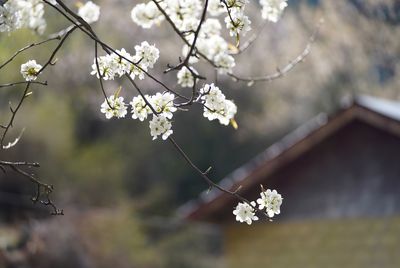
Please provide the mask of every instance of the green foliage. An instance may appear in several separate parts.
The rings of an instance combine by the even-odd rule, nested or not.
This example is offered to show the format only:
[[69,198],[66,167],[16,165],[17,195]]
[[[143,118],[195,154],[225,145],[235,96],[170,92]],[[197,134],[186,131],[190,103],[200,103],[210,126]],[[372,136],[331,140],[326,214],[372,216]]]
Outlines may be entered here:
[[84,235],[83,242],[86,246],[88,250],[88,254],[94,259],[97,268],[120,267],[160,267],[158,263],[162,262],[157,253],[149,242],[140,225],[137,221],[132,212],[125,208],[121,208],[113,211],[99,211],[95,213],[83,223],[81,231]]

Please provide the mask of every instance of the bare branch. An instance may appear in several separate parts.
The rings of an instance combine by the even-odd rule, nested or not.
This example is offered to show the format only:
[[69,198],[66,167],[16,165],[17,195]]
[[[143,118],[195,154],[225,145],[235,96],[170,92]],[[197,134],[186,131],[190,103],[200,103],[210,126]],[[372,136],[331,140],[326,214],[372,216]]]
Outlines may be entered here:
[[45,86],[49,85],[47,81],[42,82],[40,81],[19,81],[21,82],[17,82],[5,84],[0,85],[0,88],[11,87],[18,85],[31,83],[32,84],[37,84]]
[[1,69],[11,62],[11,61],[21,53],[33,47],[42,45],[43,44],[48,43],[48,42],[61,39],[61,37],[60,36],[56,36],[37,43],[33,43],[24,47],[20,49],[16,52],[7,60],[2,64],[0,65],[0,69]]
[[303,62],[306,57],[308,56],[311,51],[311,48],[315,41],[323,22],[322,18],[317,25],[314,31],[310,37],[308,42],[304,50],[295,59],[291,61],[285,66],[281,68],[277,68],[277,71],[274,73],[269,75],[256,77],[241,77],[232,73],[228,73],[228,75],[234,79],[236,81],[242,81],[251,83],[264,81],[262,82],[269,82],[273,80],[277,79],[285,75],[298,65],[299,63]]
[[25,130],[25,128],[23,128],[17,138],[15,138],[13,142],[10,142],[6,145],[1,148],[5,150],[6,150],[11,148],[15,146],[18,143],[22,136]]
[[34,175],[27,172],[21,169],[22,166],[29,167],[39,167],[39,163],[21,162],[0,161],[0,166],[3,172],[6,173],[6,167],[23,176],[28,179],[34,184],[36,185],[36,191],[34,196],[31,201],[34,203],[40,202],[40,204],[52,207],[52,215],[63,215],[63,210],[58,209],[51,199],[50,196],[54,189],[53,185],[46,184],[42,182],[36,177]]

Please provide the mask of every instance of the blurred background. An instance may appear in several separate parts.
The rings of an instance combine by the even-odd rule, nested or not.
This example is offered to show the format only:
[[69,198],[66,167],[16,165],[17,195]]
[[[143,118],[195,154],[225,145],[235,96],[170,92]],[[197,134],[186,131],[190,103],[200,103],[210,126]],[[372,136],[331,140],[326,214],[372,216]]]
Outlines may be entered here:
[[[41,162],[41,168],[35,171],[42,180],[55,186],[54,200],[65,212],[66,216],[48,217],[48,212],[31,204],[30,198],[34,192],[33,185],[12,173],[0,174],[0,267],[7,267],[122,267],[227,267],[225,253],[224,230],[219,224],[180,221],[177,209],[190,200],[195,199],[208,187],[176,152],[169,142],[152,141],[147,124],[134,120],[106,120],[100,112],[100,104],[104,101],[96,78],[89,75],[94,56],[94,44],[81,33],[76,32],[59,53],[57,64],[42,75],[50,84],[46,87],[33,86],[33,93],[17,116],[16,123],[9,137],[17,136],[22,128],[27,128],[18,146],[0,154],[1,160],[23,160]],[[308,57],[283,78],[267,83],[257,83],[251,86],[222,76],[217,81],[228,98],[234,100],[238,107],[238,131],[204,119],[199,106],[186,113],[177,113],[173,126],[175,138],[202,170],[212,165],[211,177],[218,181],[297,127],[321,112],[332,113],[339,108],[343,99],[364,94],[395,100],[400,99],[400,2],[396,0],[342,1],[316,0],[290,0],[281,20],[275,24],[268,24],[252,47],[237,58],[234,73],[242,76],[270,74],[298,56],[304,49],[319,20],[323,18],[324,22]],[[167,84],[177,88],[175,74],[162,75],[167,63],[175,63],[181,52],[181,41],[175,37],[166,23],[150,31],[138,27],[130,20],[130,11],[138,1],[116,0],[95,1],[102,9],[100,20],[93,27],[104,40],[115,48],[123,48],[130,52],[144,40],[157,45],[161,54],[153,72]],[[18,66],[34,57],[39,63],[45,61],[54,44],[50,44],[21,53],[0,76],[0,84],[21,80]],[[28,31],[21,30],[13,33],[0,35],[0,62],[5,62],[17,49],[41,38]],[[2,123],[9,117],[8,102],[16,103],[23,87],[0,89],[0,118]],[[106,83],[107,93],[112,94],[122,84],[121,95],[129,99],[137,94],[125,81],[118,80]],[[69,25],[50,10],[46,10],[48,24],[47,33],[53,33]],[[251,16],[253,29],[262,24],[259,4],[252,0],[247,11]],[[162,90],[148,80],[139,82],[150,93]],[[214,80],[214,73],[208,65],[198,66],[198,70],[208,75],[210,81]],[[75,1],[65,1],[73,7]],[[279,216],[274,223],[279,224]],[[400,231],[393,234],[400,236]]]

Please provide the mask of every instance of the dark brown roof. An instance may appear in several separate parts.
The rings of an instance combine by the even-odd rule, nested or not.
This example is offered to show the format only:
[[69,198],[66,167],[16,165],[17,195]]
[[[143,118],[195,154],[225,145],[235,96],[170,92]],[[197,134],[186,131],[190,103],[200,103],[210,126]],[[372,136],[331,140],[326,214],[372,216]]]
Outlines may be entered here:
[[[221,181],[220,186],[235,191],[240,185],[243,193],[254,187],[258,187],[263,180],[275,171],[299,157],[349,123],[356,119],[360,120],[366,123],[400,137],[400,102],[398,102],[367,96],[359,96],[351,101],[347,101],[338,112],[331,116],[321,113],[286,136],[266,149],[247,163],[235,170]],[[192,220],[207,220],[208,216],[216,213],[232,202],[233,197],[217,190],[203,192],[198,199],[190,201],[181,207],[178,212],[181,217]]]

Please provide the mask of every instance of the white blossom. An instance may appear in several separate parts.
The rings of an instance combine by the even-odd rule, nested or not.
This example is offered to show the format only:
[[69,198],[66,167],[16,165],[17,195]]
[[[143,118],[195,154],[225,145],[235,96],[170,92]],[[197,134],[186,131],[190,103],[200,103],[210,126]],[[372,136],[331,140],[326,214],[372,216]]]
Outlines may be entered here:
[[[142,96],[139,95],[139,96],[134,97],[130,103],[130,104],[132,107],[132,118],[134,119],[138,119],[141,121],[145,121],[143,120],[147,119],[148,114],[150,114],[152,113],[149,106],[146,103]],[[150,100],[150,96],[146,95],[145,96],[146,100]]]
[[[187,38],[185,39],[193,38],[194,36],[194,31],[196,31],[200,22],[196,17],[190,17],[186,19],[185,19],[182,24],[181,30],[187,32],[185,36]],[[203,26],[202,27],[203,29]]]
[[227,6],[230,8],[235,8],[244,9],[246,4],[250,1],[248,0],[226,0]]
[[124,98],[122,97],[117,97],[116,99],[115,95],[112,95],[106,99],[101,105],[101,112],[104,113],[107,119],[111,119],[112,117],[121,118],[125,117],[127,113],[127,108],[124,102]]
[[84,5],[80,7],[78,11],[78,15],[82,17],[88,24],[95,22],[99,19],[100,13],[100,7],[92,2],[93,1],[89,1],[84,4]]
[[39,70],[43,67],[39,64],[37,64],[35,60],[29,60],[29,61],[21,65],[20,71],[22,75],[26,81],[32,81],[36,80]]
[[[194,83],[194,78],[192,74],[189,69],[185,66],[184,65],[177,73],[178,84],[182,86],[183,87],[193,87]],[[193,72],[197,72],[193,69],[192,70]]]
[[227,100],[225,96],[218,87],[213,84],[209,84],[211,85],[206,85],[200,89],[200,93],[203,95],[201,98],[204,102],[203,116],[207,118],[211,121],[217,119],[220,123],[227,126],[234,117],[237,112],[237,108],[235,104],[231,100]]
[[147,65],[141,62],[141,57],[137,55],[136,55],[132,57],[132,62],[136,63],[138,64],[130,64],[129,67],[128,73],[132,79],[135,79],[136,75],[140,80],[143,80],[145,77],[145,71],[147,71]]
[[164,20],[164,17],[157,7],[154,2],[151,1],[146,4],[142,3],[137,5],[132,9],[131,14],[131,18],[134,22],[142,27],[147,29],[151,27],[155,24],[159,24],[160,22]]
[[[182,49],[182,54],[185,58],[188,55],[190,48],[188,45],[184,45]],[[189,62],[190,64],[194,64],[198,62],[199,60],[198,58],[194,56],[190,56],[189,58]],[[200,51],[199,47],[200,47],[202,42],[201,38],[198,38],[196,46],[199,51]]]
[[170,18],[174,23],[179,30],[184,30],[183,26],[185,21],[192,18],[199,18],[202,10],[202,2],[199,0],[164,0],[164,8],[166,12]]
[[153,138],[153,140],[157,139],[157,137],[161,135],[163,140],[166,140],[173,132],[171,123],[165,116],[161,115],[156,116],[154,114],[152,119],[149,123],[150,131],[150,133]]
[[129,73],[131,68],[130,69],[131,65],[130,61],[133,62],[134,62],[133,57],[123,48],[120,50],[116,50],[116,54],[112,54],[113,59],[115,62],[115,73],[117,73],[120,77],[126,73]]
[[0,32],[9,32],[21,28],[28,28],[35,31],[39,34],[43,34],[46,27],[46,22],[43,17],[44,13],[44,5],[42,1],[38,0],[8,0],[4,5],[0,6]]
[[260,3],[262,7],[261,14],[262,12],[262,18],[270,21],[274,23],[278,21],[282,14],[284,9],[287,7],[287,0],[260,0]]
[[102,79],[107,80],[113,80],[115,76],[118,72],[118,62],[115,56],[109,55],[104,55],[106,56],[101,56],[97,58],[97,63],[95,57],[94,62],[92,65],[92,70],[91,75],[96,75],[98,79],[99,78],[102,77]]
[[217,19],[211,18],[204,21],[204,22],[201,29],[200,34],[201,37],[205,38],[210,37],[216,35],[220,35],[221,29],[222,28],[219,20]]
[[226,16],[225,19],[226,26],[231,36],[238,36],[241,32],[244,37],[246,33],[251,30],[250,26],[251,22],[248,17],[248,16],[244,15],[243,10],[237,8],[233,8],[232,10],[231,8],[230,16]]
[[227,53],[221,52],[214,57],[214,63],[217,65],[218,71],[221,74],[225,74],[231,72],[233,68],[235,65],[235,61],[233,57]]
[[255,208],[254,210],[255,205],[256,205],[254,201],[250,204],[243,202],[239,202],[238,204],[233,211],[233,213],[236,217],[236,221],[241,222],[241,223],[245,222],[249,225],[251,225],[253,221],[257,221],[259,219],[258,218],[255,214]]
[[226,11],[225,7],[224,6],[221,2],[221,0],[209,0],[208,9],[207,11],[213,16],[217,16]]
[[8,32],[12,31],[21,27],[21,15],[18,11],[17,6],[11,3],[11,1],[9,1],[3,5],[0,5],[0,32]]
[[144,41],[139,45],[135,46],[136,54],[141,59],[140,61],[141,65],[147,66],[151,68],[153,67],[154,63],[158,60],[159,56],[159,50],[154,46],[156,45],[149,45],[148,41]]
[[[217,55],[221,53],[224,54],[228,54],[228,43],[222,37],[218,35],[214,35],[209,38],[208,47],[209,50],[207,54],[209,58],[213,58]],[[233,62],[234,60],[232,56]]]
[[167,92],[163,93],[163,94],[158,92],[150,98],[150,103],[156,112],[165,117],[169,119],[173,118],[173,113],[178,109],[175,107],[173,102],[175,97],[174,94]]
[[259,209],[261,210],[265,210],[268,215],[268,216],[272,218],[275,214],[280,214],[280,207],[282,203],[283,198],[281,196],[276,190],[272,190],[268,189],[266,191],[262,191],[260,194],[261,198],[257,199],[257,203],[259,204]]
[[199,16],[201,13],[203,7],[202,6],[202,1],[198,0],[179,0],[179,4],[181,8],[181,13],[184,20],[188,19],[189,18],[199,17]]
[[140,79],[144,79],[145,75],[149,67],[153,67],[153,65],[159,57],[159,51],[155,46],[151,46],[145,41],[139,46],[135,46],[136,54],[133,56],[129,53],[123,48],[120,50],[116,50],[115,53],[110,54],[103,56],[99,56],[96,64],[96,57],[92,66],[91,75],[96,75],[98,79],[101,76],[103,80],[113,80],[116,76],[120,77],[127,73],[134,80],[136,76]]

